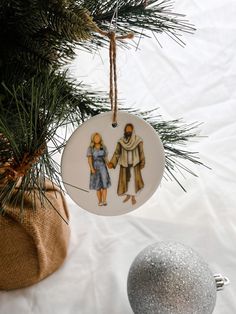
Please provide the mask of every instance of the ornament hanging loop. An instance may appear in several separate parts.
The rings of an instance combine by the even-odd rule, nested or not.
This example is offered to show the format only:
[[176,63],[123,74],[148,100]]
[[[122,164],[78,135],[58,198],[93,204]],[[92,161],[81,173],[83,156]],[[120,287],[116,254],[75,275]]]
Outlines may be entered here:
[[107,35],[110,41],[109,53],[110,71],[110,89],[109,94],[111,105],[111,110],[113,113],[112,124],[113,128],[117,126],[117,113],[118,109],[117,102],[117,98],[118,94],[117,89],[117,80],[116,61],[116,36],[115,32],[111,31]]
[[110,86],[109,95],[111,106],[111,110],[113,113],[112,122],[112,126],[115,127],[118,125],[117,122],[118,100],[117,77],[117,68],[116,64],[117,48],[116,41],[118,40],[131,39],[134,37],[134,33],[128,33],[123,35],[117,36],[116,37],[116,32],[112,31],[110,31],[106,32],[102,30],[96,25],[95,29],[100,35],[108,37],[110,43],[109,47],[109,51],[110,73]]

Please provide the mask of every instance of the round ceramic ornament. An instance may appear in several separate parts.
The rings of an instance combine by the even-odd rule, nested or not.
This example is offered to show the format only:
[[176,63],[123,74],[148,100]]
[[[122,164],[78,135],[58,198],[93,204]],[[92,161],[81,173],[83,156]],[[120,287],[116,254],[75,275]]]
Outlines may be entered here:
[[123,111],[117,111],[117,126],[112,125],[113,112],[109,112],[97,115],[83,123],[72,135],[68,141],[63,153],[61,166],[63,183],[70,197],[82,208],[94,214],[110,216],[125,214],[143,205],[152,195],[156,190],[160,183],[162,178],[165,166],[164,149],[161,141],[156,131],[147,123],[142,119]]

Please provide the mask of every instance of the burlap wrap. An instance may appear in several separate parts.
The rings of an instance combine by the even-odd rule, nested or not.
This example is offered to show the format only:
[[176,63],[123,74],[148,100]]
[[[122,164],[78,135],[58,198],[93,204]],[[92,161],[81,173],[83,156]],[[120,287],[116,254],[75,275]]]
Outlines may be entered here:
[[[67,252],[70,231],[68,226],[56,212],[52,205],[46,203],[44,208],[42,208],[39,198],[36,198],[36,210],[34,211],[26,206],[24,211],[23,220],[20,216],[20,210],[7,207],[5,215],[0,217],[0,289],[9,290],[28,286],[38,282],[58,269],[65,259]],[[69,219],[68,212],[64,197],[59,189],[48,180],[45,185],[46,196],[57,210],[66,220]]]

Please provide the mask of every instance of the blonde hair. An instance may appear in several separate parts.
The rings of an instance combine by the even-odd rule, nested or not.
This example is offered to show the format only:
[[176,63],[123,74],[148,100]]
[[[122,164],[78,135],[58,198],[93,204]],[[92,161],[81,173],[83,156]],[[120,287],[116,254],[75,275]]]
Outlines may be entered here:
[[92,149],[95,145],[94,140],[94,138],[97,134],[100,138],[100,141],[101,147],[104,147],[104,145],[102,137],[100,133],[96,132],[91,135],[90,147],[92,147]]

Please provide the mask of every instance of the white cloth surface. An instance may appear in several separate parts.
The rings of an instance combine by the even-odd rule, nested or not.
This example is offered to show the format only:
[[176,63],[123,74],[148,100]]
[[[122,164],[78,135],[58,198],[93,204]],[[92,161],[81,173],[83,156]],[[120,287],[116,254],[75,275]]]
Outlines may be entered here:
[[[119,96],[127,107],[134,106],[145,110],[160,107],[159,112],[167,119],[183,118],[187,122],[205,122],[200,127],[202,135],[208,136],[188,144],[188,149],[200,152],[201,160],[213,170],[188,164],[191,169],[197,174],[198,178],[188,175],[184,178],[178,177],[189,192],[185,193],[173,182],[163,181],[161,186],[149,201],[135,212],[125,216],[106,218],[87,213],[79,208],[68,199],[71,215],[71,226],[72,234],[69,254],[65,263],[58,271],[37,285],[25,289],[8,292],[0,292],[0,314],[54,314],[132,314],[126,291],[126,281],[129,268],[133,260],[140,250],[153,242],[173,240],[187,244],[200,253],[209,264],[213,272],[225,274],[232,282],[224,291],[218,293],[217,302],[214,314],[236,314],[236,254],[235,250],[236,236],[236,197],[235,188],[236,166],[236,112],[235,108],[236,88],[236,0],[201,0],[195,1],[177,0],[175,11],[185,13],[197,29],[196,34],[183,36],[188,46],[183,49],[164,36],[158,37],[164,48],[160,48],[154,39],[142,39],[138,50],[118,50],[118,82]],[[71,68],[72,74],[97,89],[108,90],[108,51],[102,51],[93,55],[80,53]]]
[[[129,304],[126,291],[126,281],[130,265],[138,252],[148,245],[157,241],[178,241],[192,247],[200,253],[210,265],[213,272],[223,272],[231,277],[235,270],[234,261],[233,239],[228,242],[218,240],[226,233],[222,229],[219,234],[215,232],[215,226],[210,223],[207,229],[204,224],[191,224],[173,221],[168,222],[129,216],[105,217],[95,216],[84,211],[71,204],[71,224],[72,234],[69,254],[63,266],[55,273],[39,283],[29,288],[7,292],[0,292],[0,314],[14,313],[19,314],[40,314],[44,313],[79,314],[133,314]],[[233,286],[218,293],[217,304],[214,314],[233,313],[236,307]]]

